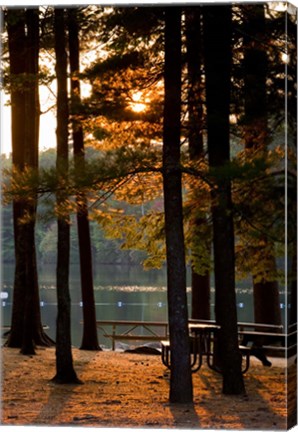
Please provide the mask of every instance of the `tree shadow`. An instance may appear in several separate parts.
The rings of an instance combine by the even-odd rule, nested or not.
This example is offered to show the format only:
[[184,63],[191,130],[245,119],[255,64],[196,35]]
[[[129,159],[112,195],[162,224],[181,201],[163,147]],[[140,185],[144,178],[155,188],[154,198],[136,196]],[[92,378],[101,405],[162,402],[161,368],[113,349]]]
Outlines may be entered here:
[[56,424],[54,421],[55,418],[59,418],[59,416],[64,410],[69,401],[75,394],[77,387],[81,387],[81,384],[58,384],[51,382],[47,383],[52,387],[52,389],[49,395],[47,403],[43,406],[41,410],[34,420],[34,425],[40,425],[45,424],[54,425],[58,425],[58,421]]
[[[208,393],[204,407],[212,421],[211,427],[227,429],[230,427],[228,423],[232,418],[237,421],[240,429],[254,429],[254,423],[259,424],[262,422],[262,429],[286,429],[287,423],[287,418],[278,413],[278,402],[281,408],[284,402],[286,409],[287,400],[284,393],[275,394],[268,384],[268,379],[262,379],[262,376],[253,376],[253,369],[245,378],[246,395],[232,396],[234,395],[225,395],[221,393],[221,379],[213,375],[214,373],[201,374],[200,379]],[[270,397],[264,397],[264,393],[270,394],[271,393]],[[218,409],[221,405],[222,410]],[[200,404],[200,402],[195,403]]]
[[[193,403],[184,404],[180,403],[170,403],[170,402],[166,404],[169,408],[173,417],[174,421],[175,427],[179,428],[179,426],[185,430],[186,424],[189,429],[194,429],[192,428],[199,429],[200,427],[200,420],[195,409],[195,404]],[[170,382],[170,370],[165,370],[163,376],[164,380],[166,381],[169,388]]]
[[[55,423],[55,418],[59,418],[60,414],[64,411],[66,406],[69,402],[70,399],[74,398],[78,389],[84,386],[84,379],[82,379],[82,383],[71,383],[61,384],[54,382],[50,377],[46,384],[51,387],[51,391],[48,398],[47,403],[45,403],[39,413],[34,420],[34,425],[40,425],[44,424],[59,425],[59,422]],[[93,361],[94,357],[98,354],[98,351],[94,351],[92,356],[89,354],[88,360],[84,361],[80,358],[74,360],[74,366],[79,378],[81,377],[83,373],[85,368],[87,368],[89,363]]]
[[296,364],[292,364],[294,365],[289,366],[287,370],[287,388],[288,408],[288,429],[296,425],[297,423],[297,369]]
[[174,419],[175,428],[179,428],[179,427],[183,428],[194,429],[192,428],[199,429],[200,427],[200,420],[196,412],[194,403],[186,404],[171,403],[169,406],[172,415]]

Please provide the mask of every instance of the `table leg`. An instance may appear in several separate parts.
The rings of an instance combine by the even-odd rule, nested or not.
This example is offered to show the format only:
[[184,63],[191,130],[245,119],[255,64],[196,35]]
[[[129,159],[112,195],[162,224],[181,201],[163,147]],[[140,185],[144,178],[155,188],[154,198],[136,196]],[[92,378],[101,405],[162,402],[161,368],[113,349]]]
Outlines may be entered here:
[[193,359],[191,363],[191,367],[192,373],[196,372],[201,368],[202,364],[203,357],[202,350],[202,345],[201,334],[198,338],[198,336],[191,337],[192,343]]
[[170,369],[169,354],[169,345],[162,345],[162,362],[166,367]]

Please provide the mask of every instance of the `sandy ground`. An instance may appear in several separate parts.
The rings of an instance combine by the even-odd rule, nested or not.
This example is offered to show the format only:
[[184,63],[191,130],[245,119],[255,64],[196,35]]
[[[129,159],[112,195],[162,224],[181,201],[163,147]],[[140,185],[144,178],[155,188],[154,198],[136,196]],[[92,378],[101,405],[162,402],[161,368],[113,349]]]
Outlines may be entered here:
[[21,356],[18,349],[2,348],[2,425],[47,425],[64,426],[69,425],[103,427],[203,429],[240,429],[283,430],[287,429],[288,415],[292,416],[296,405],[295,397],[296,367],[293,363],[289,368],[285,370],[285,361],[274,359],[272,368],[265,368],[257,361],[253,360],[252,365],[245,376],[247,395],[239,397],[221,395],[221,376],[204,366],[193,375],[194,395],[194,405],[178,405],[168,403],[169,389],[169,373],[161,362],[160,356],[106,351],[96,352],[73,350],[75,368],[84,385],[57,385],[49,381],[55,375],[55,352],[54,348],[38,349],[36,356]]

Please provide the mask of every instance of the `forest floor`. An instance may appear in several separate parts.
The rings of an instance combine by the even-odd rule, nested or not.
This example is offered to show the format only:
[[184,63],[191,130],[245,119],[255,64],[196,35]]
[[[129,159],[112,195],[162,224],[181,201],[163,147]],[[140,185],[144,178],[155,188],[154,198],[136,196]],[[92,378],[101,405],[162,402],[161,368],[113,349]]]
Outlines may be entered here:
[[107,351],[96,352],[73,349],[74,365],[79,378],[83,381],[84,385],[63,385],[53,384],[50,380],[55,374],[55,348],[38,349],[35,356],[21,356],[18,349],[2,348],[2,394],[1,425],[77,426],[110,427],[169,429],[174,428],[191,429],[286,430],[289,413],[294,419],[295,400],[296,366],[291,358],[289,369],[285,369],[285,359],[271,359],[274,365],[270,368],[263,367],[259,361],[253,359],[251,367],[245,375],[246,396],[226,396],[221,393],[222,376],[210,370],[204,363],[199,372],[193,374],[194,405],[170,404],[168,400],[169,394],[169,373],[161,362],[160,356]]

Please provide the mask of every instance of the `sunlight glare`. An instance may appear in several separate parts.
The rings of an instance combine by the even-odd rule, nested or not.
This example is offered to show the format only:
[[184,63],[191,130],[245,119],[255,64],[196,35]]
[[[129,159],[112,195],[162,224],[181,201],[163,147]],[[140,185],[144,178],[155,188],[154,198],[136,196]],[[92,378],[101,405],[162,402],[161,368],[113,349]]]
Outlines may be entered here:
[[133,111],[138,113],[139,112],[145,111],[146,109],[146,105],[142,103],[132,103],[130,106]]
[[229,118],[230,122],[230,124],[237,124],[237,115],[235,114],[230,114]]
[[275,10],[279,12],[283,12],[287,10],[287,2],[272,2],[272,3],[271,5],[271,1],[270,3],[271,7]]
[[142,92],[138,91],[139,92],[135,92],[132,96],[132,102],[129,103],[130,108],[134,111],[134,112],[139,113],[146,110],[146,105],[143,101],[142,103],[143,97],[143,96]]
[[282,62],[286,64],[288,64],[290,60],[289,55],[286,53],[282,53],[281,56]]

